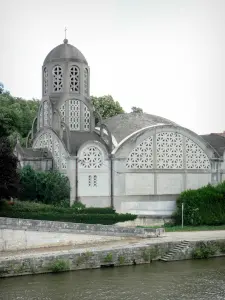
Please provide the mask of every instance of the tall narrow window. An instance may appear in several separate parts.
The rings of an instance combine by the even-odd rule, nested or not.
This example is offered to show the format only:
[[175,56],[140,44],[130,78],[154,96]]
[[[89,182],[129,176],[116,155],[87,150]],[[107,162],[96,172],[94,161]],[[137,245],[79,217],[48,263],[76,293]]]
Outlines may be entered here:
[[80,101],[78,100],[69,100],[69,126],[70,130],[77,131],[75,130],[80,130]]
[[46,100],[43,105],[44,115],[44,126],[47,126],[48,124],[49,110],[48,103]]
[[83,113],[83,127],[85,128],[82,128],[86,131],[89,131],[90,129],[90,112],[87,106],[85,105],[84,104]]
[[53,92],[61,92],[63,88],[63,74],[62,67],[60,66],[55,66],[53,69]]
[[93,182],[93,186],[96,187],[97,187],[97,175],[94,175]]
[[84,70],[84,93],[87,97],[88,95],[88,70],[86,67]]
[[42,128],[43,126],[43,107],[42,105],[40,109],[39,120],[39,127]]
[[72,66],[70,69],[70,92],[80,93],[79,92],[79,74],[80,76],[79,68],[76,66]]
[[44,94],[45,96],[48,92],[48,70],[45,66],[43,74],[43,84]]
[[91,187],[92,185],[92,176],[90,174],[88,177],[88,186]]
[[65,122],[65,103],[61,105],[59,111],[60,109],[61,119],[64,123]]

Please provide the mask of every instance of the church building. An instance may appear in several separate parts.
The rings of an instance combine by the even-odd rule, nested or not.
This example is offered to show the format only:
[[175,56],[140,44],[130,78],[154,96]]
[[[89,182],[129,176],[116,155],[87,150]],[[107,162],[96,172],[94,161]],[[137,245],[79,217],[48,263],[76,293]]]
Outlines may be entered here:
[[195,189],[211,183],[215,184],[225,179],[224,151],[225,147],[225,137],[217,134],[201,136],[167,119],[146,113],[125,113],[103,120],[90,102],[90,69],[85,56],[65,39],[63,43],[51,50],[45,59],[42,68],[42,100],[27,141],[27,148],[23,148],[17,143],[15,150],[22,167],[28,164],[38,170],[58,170],[69,178],[71,190],[70,197],[70,204],[79,201],[88,206],[103,207],[113,206],[118,212],[129,213],[134,213],[140,216],[163,217],[169,217],[175,209],[177,196],[186,189]]

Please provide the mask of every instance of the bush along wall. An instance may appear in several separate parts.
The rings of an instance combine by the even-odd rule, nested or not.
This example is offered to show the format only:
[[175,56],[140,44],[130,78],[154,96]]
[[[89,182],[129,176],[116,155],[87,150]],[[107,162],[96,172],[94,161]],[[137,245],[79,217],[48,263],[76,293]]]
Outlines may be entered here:
[[33,219],[40,220],[57,221],[79,223],[96,224],[111,225],[120,222],[135,220],[137,216],[130,214],[120,214],[116,213],[113,209],[109,208],[85,208],[82,210],[78,210],[71,208],[64,208],[60,207],[29,202],[23,202],[15,201],[14,205],[10,205],[5,202],[1,204],[0,209],[0,217],[20,218],[25,219]]
[[201,225],[220,225],[225,224],[225,181],[216,186],[208,185],[199,189],[195,190],[188,190],[181,193],[177,200],[177,207],[176,211],[173,216],[176,225],[181,224],[182,214],[182,202],[184,205],[184,225],[192,225],[196,226]]

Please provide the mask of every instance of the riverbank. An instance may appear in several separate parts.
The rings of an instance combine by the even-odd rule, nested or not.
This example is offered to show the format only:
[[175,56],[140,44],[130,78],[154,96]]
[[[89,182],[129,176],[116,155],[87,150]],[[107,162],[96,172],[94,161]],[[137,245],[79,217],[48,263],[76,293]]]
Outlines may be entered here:
[[84,245],[37,249],[22,251],[0,252],[0,277],[4,277],[44,273],[68,271],[86,269],[93,269],[112,266],[116,267],[121,266],[139,264],[148,264],[155,260],[163,260],[167,261],[193,259],[193,251],[200,249],[203,244],[206,249],[210,249],[209,257],[225,256],[225,231],[205,231],[203,232],[176,232],[166,233],[165,236],[154,238],[129,238],[118,241],[110,241],[106,244],[97,245]]

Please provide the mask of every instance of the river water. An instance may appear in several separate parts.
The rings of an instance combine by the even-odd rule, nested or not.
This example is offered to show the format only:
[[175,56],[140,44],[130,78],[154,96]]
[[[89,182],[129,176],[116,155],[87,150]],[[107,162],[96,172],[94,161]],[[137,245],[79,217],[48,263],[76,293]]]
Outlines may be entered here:
[[60,299],[73,300],[158,300],[225,300],[225,258],[216,258],[214,259],[189,261],[171,262],[154,262],[149,265],[144,265],[103,269],[87,270],[56,274],[37,275],[0,279],[0,300],[56,300]]

